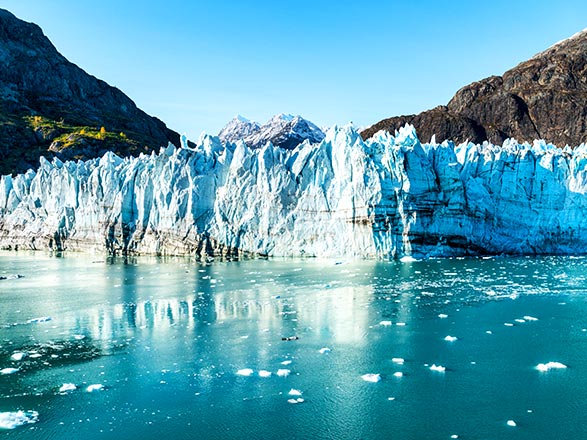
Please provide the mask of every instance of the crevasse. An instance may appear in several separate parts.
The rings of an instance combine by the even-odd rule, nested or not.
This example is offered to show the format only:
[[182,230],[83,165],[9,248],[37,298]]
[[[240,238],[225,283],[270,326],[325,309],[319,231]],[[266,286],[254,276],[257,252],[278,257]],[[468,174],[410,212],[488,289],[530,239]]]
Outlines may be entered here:
[[584,254],[587,248],[587,146],[561,149],[539,140],[530,145],[508,140],[501,146],[467,143],[455,146],[452,142],[421,144],[412,126],[406,126],[394,135],[381,131],[365,142],[351,126],[333,127],[318,145],[305,142],[289,152],[269,144],[259,149],[251,149],[243,142],[222,144],[217,137],[202,136],[197,149],[169,146],[154,154],[122,159],[111,153],[87,162],[41,161],[39,169],[15,177],[5,176],[0,180],[0,246],[4,248],[71,250],[145,254],[230,256],[243,255],[392,258],[494,254]]

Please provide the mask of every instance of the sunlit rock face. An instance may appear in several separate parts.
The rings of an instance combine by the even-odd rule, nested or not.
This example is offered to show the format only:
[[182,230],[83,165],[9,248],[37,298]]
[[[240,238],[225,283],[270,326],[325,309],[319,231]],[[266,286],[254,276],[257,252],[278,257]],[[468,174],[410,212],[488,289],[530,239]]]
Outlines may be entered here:
[[502,146],[443,143],[421,144],[412,126],[406,126],[394,135],[382,131],[365,141],[350,127],[333,127],[319,144],[306,141],[290,151],[269,144],[253,150],[242,141],[224,144],[216,137],[204,136],[196,149],[170,146],[156,154],[124,159],[109,153],[99,159],[83,162],[42,161],[38,170],[0,180],[0,244],[3,248],[75,250],[121,253],[230,256],[244,255],[383,258],[500,254],[583,254],[587,248],[587,147],[558,149],[539,140],[530,145],[508,140]]

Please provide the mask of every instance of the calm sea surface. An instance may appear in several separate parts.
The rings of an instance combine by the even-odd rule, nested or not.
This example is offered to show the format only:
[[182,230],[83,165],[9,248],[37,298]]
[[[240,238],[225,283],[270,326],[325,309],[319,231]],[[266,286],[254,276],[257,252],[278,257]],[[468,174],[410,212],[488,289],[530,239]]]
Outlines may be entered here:
[[199,263],[186,259],[135,258],[127,260],[75,255],[58,258],[44,254],[0,253],[0,296],[0,427],[0,437],[19,439],[483,439],[587,439],[587,258],[533,258],[451,259],[410,262],[287,260]]

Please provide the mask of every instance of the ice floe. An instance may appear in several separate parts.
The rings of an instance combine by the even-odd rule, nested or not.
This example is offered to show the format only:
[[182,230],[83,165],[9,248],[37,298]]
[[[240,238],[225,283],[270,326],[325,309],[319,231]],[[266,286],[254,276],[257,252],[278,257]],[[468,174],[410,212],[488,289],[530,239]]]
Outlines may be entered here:
[[446,367],[439,365],[433,364],[428,368],[432,371],[440,372],[444,372],[446,371]]
[[278,369],[276,374],[280,377],[287,377],[291,372],[291,370],[287,369]]
[[292,362],[292,360],[286,360],[282,362],[281,361],[281,365],[282,365],[286,366],[291,364]]
[[447,335],[444,339],[444,341],[450,342],[454,342],[458,340],[458,338],[454,336]]
[[73,391],[77,389],[77,387],[75,384],[71,383],[65,383],[59,388],[59,392],[61,393],[65,393],[71,391]]
[[20,410],[15,412],[0,412],[0,429],[5,429],[10,430],[28,424],[36,423],[38,419],[38,413],[35,411],[24,411]]
[[258,373],[259,377],[266,378],[271,376],[273,374],[269,371],[265,370],[260,370]]
[[89,385],[86,389],[87,392],[91,392],[100,391],[104,389],[104,385],[102,384],[91,384],[93,385]]
[[293,399],[288,399],[287,402],[291,404],[297,404],[305,402],[303,398],[299,398],[295,399],[291,398]]
[[14,368],[8,367],[10,368],[5,368],[0,370],[0,375],[6,375],[13,374],[19,371],[19,369],[18,368]]
[[376,373],[369,373],[361,376],[361,378],[365,381],[369,382],[373,382],[373,383],[381,381],[381,377],[380,374]]
[[392,321],[386,320],[384,320],[379,323],[382,326],[390,326],[392,325]]
[[402,365],[403,363],[404,365],[405,360],[403,358],[395,357],[393,359],[392,357],[392,362],[398,364]]
[[21,352],[17,352],[13,354],[12,354],[10,358],[11,360],[16,361],[20,361],[25,357],[27,356],[27,353]]
[[245,369],[239,369],[236,373],[237,375],[242,376],[250,376],[252,375],[254,371],[252,369],[248,368],[243,368]]
[[559,362],[555,362],[551,361],[551,362],[544,363],[540,363],[535,367],[537,370],[542,372],[546,372],[552,369],[566,369],[567,367],[566,365]]
[[517,423],[513,420],[509,420],[506,422],[507,426],[514,427],[518,426],[517,425]]
[[538,318],[531,316],[527,315],[522,318],[526,321],[538,321]]
[[442,314],[438,314],[438,318],[443,319],[448,318],[448,315],[446,314],[440,313]]
[[303,392],[297,389],[293,389],[292,387],[288,393],[288,395],[293,396],[301,396]]
[[330,353],[331,351],[331,349],[327,347],[324,347],[322,348],[318,351],[322,354]]
[[396,372],[392,375],[395,377],[399,378],[403,377],[403,372]]

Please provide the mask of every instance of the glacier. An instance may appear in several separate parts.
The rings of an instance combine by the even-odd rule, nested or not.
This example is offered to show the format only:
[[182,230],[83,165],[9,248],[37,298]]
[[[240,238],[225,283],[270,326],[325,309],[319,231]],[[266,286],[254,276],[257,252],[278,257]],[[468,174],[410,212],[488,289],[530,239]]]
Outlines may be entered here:
[[587,249],[587,146],[558,148],[543,141],[521,144],[509,139],[502,145],[442,142],[421,143],[413,126],[407,125],[394,135],[381,131],[366,141],[350,126],[332,127],[321,142],[313,143],[307,140],[289,151],[269,143],[255,150],[242,141],[224,143],[216,136],[202,135],[196,148],[189,148],[184,137],[180,147],[170,145],[156,153],[123,159],[109,152],[101,158],[80,162],[41,159],[40,168],[15,177],[3,176],[0,181],[0,247],[4,249],[42,249],[99,252],[117,254],[191,255],[201,257],[279,256],[385,258],[490,255],[585,254]]

